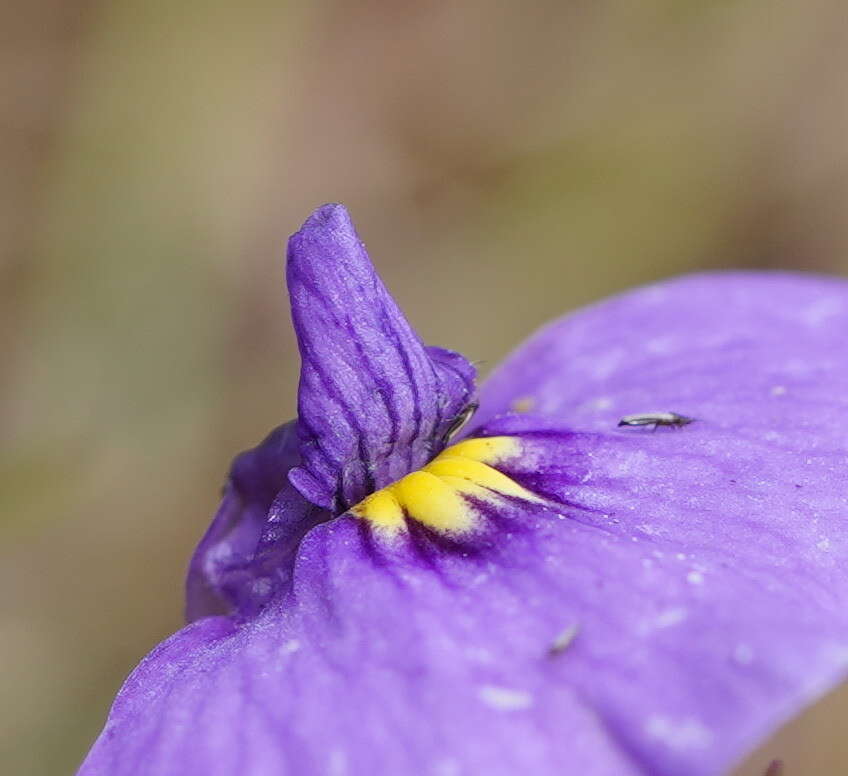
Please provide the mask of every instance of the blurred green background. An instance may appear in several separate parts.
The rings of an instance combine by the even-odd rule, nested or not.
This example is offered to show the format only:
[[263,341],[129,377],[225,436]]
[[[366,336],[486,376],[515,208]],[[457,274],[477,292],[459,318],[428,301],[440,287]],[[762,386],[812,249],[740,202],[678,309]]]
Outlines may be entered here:
[[[460,349],[489,368],[539,324],[570,309],[632,285],[682,272],[735,266],[848,271],[848,28],[841,0],[658,2],[565,1],[300,3],[208,0],[36,0],[4,11],[0,32],[0,268],[2,272],[0,436],[0,760],[3,774],[70,774],[102,724],[115,690],[140,657],[181,623],[181,587],[188,556],[212,514],[229,459],[293,413],[298,361],[290,327],[283,278],[284,243],[313,207],[328,200],[347,204],[386,282],[427,341]],[[798,774],[836,773],[846,745],[822,737],[848,709],[846,698],[817,709],[808,725],[777,745]]]

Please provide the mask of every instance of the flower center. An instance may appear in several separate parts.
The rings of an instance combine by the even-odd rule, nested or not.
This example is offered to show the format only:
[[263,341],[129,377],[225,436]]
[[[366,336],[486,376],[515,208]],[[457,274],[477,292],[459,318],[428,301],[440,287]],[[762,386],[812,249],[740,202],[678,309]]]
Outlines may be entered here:
[[515,498],[542,504],[540,498],[493,466],[501,460],[516,456],[520,451],[520,441],[513,437],[501,436],[469,439],[447,448],[425,466],[365,498],[349,510],[356,516],[366,520],[381,533],[394,534],[406,530],[408,519],[412,519],[437,532],[447,534],[463,534],[474,530],[479,520],[481,507],[494,505],[506,498]]

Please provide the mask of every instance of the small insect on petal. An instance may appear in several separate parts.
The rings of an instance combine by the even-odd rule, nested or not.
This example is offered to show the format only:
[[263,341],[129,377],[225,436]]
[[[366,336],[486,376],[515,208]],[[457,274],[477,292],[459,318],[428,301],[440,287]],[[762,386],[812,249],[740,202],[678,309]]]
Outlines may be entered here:
[[561,631],[550,645],[548,652],[550,656],[558,655],[565,651],[569,647],[576,637],[579,631],[579,625],[575,623],[568,626]]
[[618,421],[618,427],[636,427],[651,426],[655,431],[658,426],[665,426],[675,428],[680,428],[694,422],[695,418],[685,416],[674,412],[666,411],[660,412],[652,412],[632,414],[625,416]]
[[444,444],[448,444],[462,429],[474,415],[478,408],[479,404],[475,401],[470,403],[455,417],[446,431],[443,438]]

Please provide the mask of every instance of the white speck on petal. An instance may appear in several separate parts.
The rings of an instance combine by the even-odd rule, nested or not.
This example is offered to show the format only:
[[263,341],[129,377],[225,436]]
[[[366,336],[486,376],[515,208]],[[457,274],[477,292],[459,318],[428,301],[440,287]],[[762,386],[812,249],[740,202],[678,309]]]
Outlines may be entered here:
[[825,297],[805,307],[800,310],[800,318],[809,328],[816,328],[820,326],[830,318],[839,314],[842,310],[842,305],[841,300],[833,297]]
[[832,642],[824,645],[822,652],[826,660],[835,664],[840,667],[848,666],[848,644],[836,643]]
[[265,529],[265,538],[268,542],[277,541],[284,535],[284,531],[282,526],[278,525],[273,525],[270,527]]
[[655,620],[655,626],[658,628],[665,628],[677,625],[684,621],[687,617],[687,609],[680,607],[676,607],[660,613]]
[[693,585],[699,585],[703,584],[704,580],[704,576],[701,572],[692,570],[688,573],[686,578],[689,583]]
[[607,378],[617,370],[626,357],[625,352],[623,348],[613,348],[615,349],[605,350],[598,352],[589,364],[588,374],[599,380]]
[[329,756],[328,771],[329,776],[345,776],[348,772],[348,761],[345,752],[341,750],[336,749],[331,751]]
[[754,656],[754,652],[751,646],[744,643],[740,643],[734,648],[733,655],[734,660],[741,665],[749,665],[753,660]]
[[475,662],[483,664],[492,662],[492,655],[490,651],[484,647],[480,646],[469,646],[464,651],[467,658]]
[[482,702],[491,708],[500,711],[515,711],[530,708],[533,704],[533,698],[531,694],[525,691],[513,689],[492,685],[483,685],[478,692],[478,696]]
[[261,596],[266,596],[271,592],[272,586],[271,580],[266,577],[262,577],[255,580],[251,583],[251,588],[254,594]]
[[672,350],[673,342],[673,338],[669,336],[662,336],[651,339],[645,343],[645,347],[646,351],[652,354],[661,355],[669,352]]
[[207,562],[222,563],[228,560],[233,554],[232,547],[225,542],[214,546],[213,546],[207,554]]
[[712,734],[702,723],[697,720],[690,718],[677,721],[661,715],[651,715],[645,725],[645,731],[648,736],[659,740],[672,749],[678,750],[695,749],[702,749],[711,743]]
[[774,385],[770,390],[770,394],[773,396],[781,396],[786,394],[787,390],[785,386],[781,385]]
[[433,776],[459,776],[461,769],[460,763],[456,760],[451,758],[445,758],[434,763],[432,770]]
[[293,654],[299,651],[301,647],[301,642],[297,639],[291,639],[282,644],[282,652],[286,654]]
[[820,550],[826,552],[830,550],[830,541],[827,537],[823,537],[815,546]]

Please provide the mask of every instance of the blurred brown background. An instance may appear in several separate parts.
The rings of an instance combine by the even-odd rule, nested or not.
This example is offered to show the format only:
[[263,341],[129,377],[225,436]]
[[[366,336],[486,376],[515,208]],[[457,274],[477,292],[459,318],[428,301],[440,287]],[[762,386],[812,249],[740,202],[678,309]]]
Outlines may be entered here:
[[[0,339],[0,591],[0,771],[14,775],[71,773],[97,732],[120,681],[151,646],[181,625],[181,583],[188,555],[211,515],[229,459],[294,412],[297,360],[283,286],[284,243],[313,207],[327,200],[347,203],[383,277],[428,342],[453,346],[490,367],[537,325],[566,310],[635,284],[698,268],[785,267],[841,272],[848,270],[848,20],[841,0],[644,2],[578,1],[300,3],[208,0],[34,0],[3,11],[0,23]],[[823,736],[848,710],[837,698],[777,746],[795,774],[842,773],[837,744]]]

